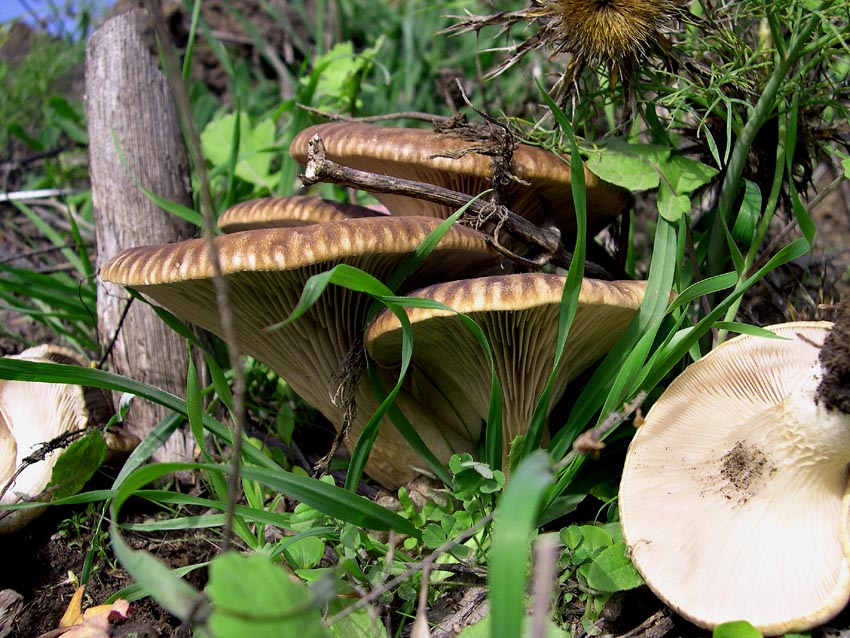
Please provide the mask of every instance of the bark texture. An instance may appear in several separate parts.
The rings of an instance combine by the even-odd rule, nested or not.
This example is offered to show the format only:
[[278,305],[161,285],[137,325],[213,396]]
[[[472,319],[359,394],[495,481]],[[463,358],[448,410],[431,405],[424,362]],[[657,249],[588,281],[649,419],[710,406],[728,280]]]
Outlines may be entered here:
[[[139,32],[144,18],[138,12],[128,12],[109,19],[92,36],[88,44],[86,67],[86,107],[89,137],[89,152],[98,266],[125,248],[174,242],[195,236],[195,227],[158,208],[143,192],[140,186],[164,198],[191,207],[188,160],[167,78],[153,63]],[[108,363],[109,369],[184,397],[188,355],[185,342],[158,319],[150,307],[135,300],[122,324],[121,320],[130,296],[120,287],[99,281],[98,294],[99,337],[104,349],[116,338]],[[127,415],[126,428],[142,439],[168,412],[159,406],[135,397]],[[190,460],[194,446],[185,428],[178,429],[154,455],[154,460]]]

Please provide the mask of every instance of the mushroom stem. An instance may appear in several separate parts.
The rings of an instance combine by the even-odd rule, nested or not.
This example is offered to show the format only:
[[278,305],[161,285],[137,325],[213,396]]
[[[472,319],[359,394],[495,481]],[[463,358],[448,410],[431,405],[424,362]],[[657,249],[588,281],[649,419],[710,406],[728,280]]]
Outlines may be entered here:
[[[493,248],[510,259],[527,267],[540,268],[549,263],[567,268],[572,260],[572,253],[567,252],[560,242],[560,231],[553,227],[542,229],[506,207],[478,199],[473,200],[466,194],[431,184],[354,169],[339,164],[327,158],[326,147],[317,133],[309,142],[305,173],[299,176],[305,187],[321,182],[327,182],[371,192],[402,195],[457,208],[468,205],[467,214],[460,220],[464,224],[478,229],[479,225],[495,219],[495,228],[488,240]],[[543,253],[533,259],[516,254],[501,245],[496,237],[501,229],[542,249]],[[588,273],[595,276],[610,278],[609,274],[601,267],[587,264]]]

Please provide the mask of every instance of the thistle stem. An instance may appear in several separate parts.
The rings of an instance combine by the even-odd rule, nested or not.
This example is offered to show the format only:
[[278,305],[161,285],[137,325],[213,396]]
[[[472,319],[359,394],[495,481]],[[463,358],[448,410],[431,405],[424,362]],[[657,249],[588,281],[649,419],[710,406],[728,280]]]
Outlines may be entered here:
[[821,20],[820,13],[831,0],[824,0],[805,25],[792,39],[786,54],[775,68],[761,96],[749,114],[748,119],[733,149],[721,190],[708,250],[708,276],[719,274],[728,245],[719,238],[725,234],[724,226],[728,225],[732,212],[732,208],[740,190],[742,176],[749,152],[757,135],[774,110],[779,89],[787,80],[792,67],[798,60],[802,53],[803,46],[809,39]]

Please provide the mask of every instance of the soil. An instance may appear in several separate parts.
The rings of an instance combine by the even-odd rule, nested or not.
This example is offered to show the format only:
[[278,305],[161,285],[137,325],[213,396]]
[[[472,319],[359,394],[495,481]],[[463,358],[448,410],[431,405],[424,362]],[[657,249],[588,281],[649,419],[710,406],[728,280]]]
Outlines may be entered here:
[[[12,637],[33,638],[57,628],[76,588],[83,568],[86,552],[93,544],[105,552],[96,558],[83,603],[83,608],[104,603],[110,596],[133,583],[128,574],[118,566],[108,546],[108,538],[102,535],[94,542],[93,524],[96,519],[85,515],[86,509],[48,508],[46,514],[20,532],[2,539],[7,566],[0,574],[0,589],[13,589],[22,595],[25,603],[13,626]],[[195,530],[190,536],[158,535],[154,538],[128,532],[123,535],[132,548],[148,550],[170,567],[177,568],[210,560],[218,551],[215,540]],[[181,623],[149,598],[132,601],[130,615],[126,621],[115,626],[115,636],[135,636],[139,638],[164,638],[177,635]],[[185,577],[194,587],[203,589],[207,570],[198,569]],[[131,521],[142,521],[154,512],[146,513],[140,505],[130,517]],[[82,523],[79,534],[68,523],[72,520]]]
[[818,388],[818,398],[828,410],[839,410],[846,415],[850,415],[850,298],[840,304],[837,318],[833,328],[827,337],[821,350],[820,361],[824,371],[824,376]]

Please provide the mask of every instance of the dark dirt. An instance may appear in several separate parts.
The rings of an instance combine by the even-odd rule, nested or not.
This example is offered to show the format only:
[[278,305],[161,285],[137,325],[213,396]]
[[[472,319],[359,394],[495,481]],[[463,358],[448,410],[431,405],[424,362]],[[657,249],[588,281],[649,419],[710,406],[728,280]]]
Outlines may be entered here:
[[[109,548],[108,538],[103,534],[93,543],[93,518],[78,516],[85,508],[49,508],[45,515],[20,532],[1,539],[7,564],[0,574],[0,589],[11,588],[23,595],[25,605],[13,626],[12,637],[33,638],[56,628],[71,599],[82,571],[86,551],[92,544],[103,549],[104,554],[95,558],[94,566],[83,603],[83,609],[104,603],[111,595],[133,583],[128,574],[118,566]],[[209,560],[218,552],[214,539],[196,531],[186,536],[167,535],[147,536],[126,532],[124,537],[134,549],[143,549],[152,553],[172,568],[176,568]],[[128,619],[115,627],[115,636],[136,636],[140,638],[164,638],[176,635],[180,623],[149,598],[131,602],[131,611]],[[207,571],[200,568],[185,577],[194,586],[202,590]],[[59,532],[75,514],[81,525],[79,535],[72,529],[66,536]],[[131,518],[139,522],[148,515],[139,510]]]
[[820,353],[820,361],[824,371],[824,376],[817,390],[818,400],[831,410],[838,410],[845,414],[850,415],[850,298],[840,304],[837,317],[833,328],[826,339]]
[[735,500],[737,505],[742,505],[755,495],[764,483],[765,476],[774,473],[776,469],[761,449],[757,445],[749,444],[738,441],[721,459],[720,474],[725,483],[720,491],[727,500]]

